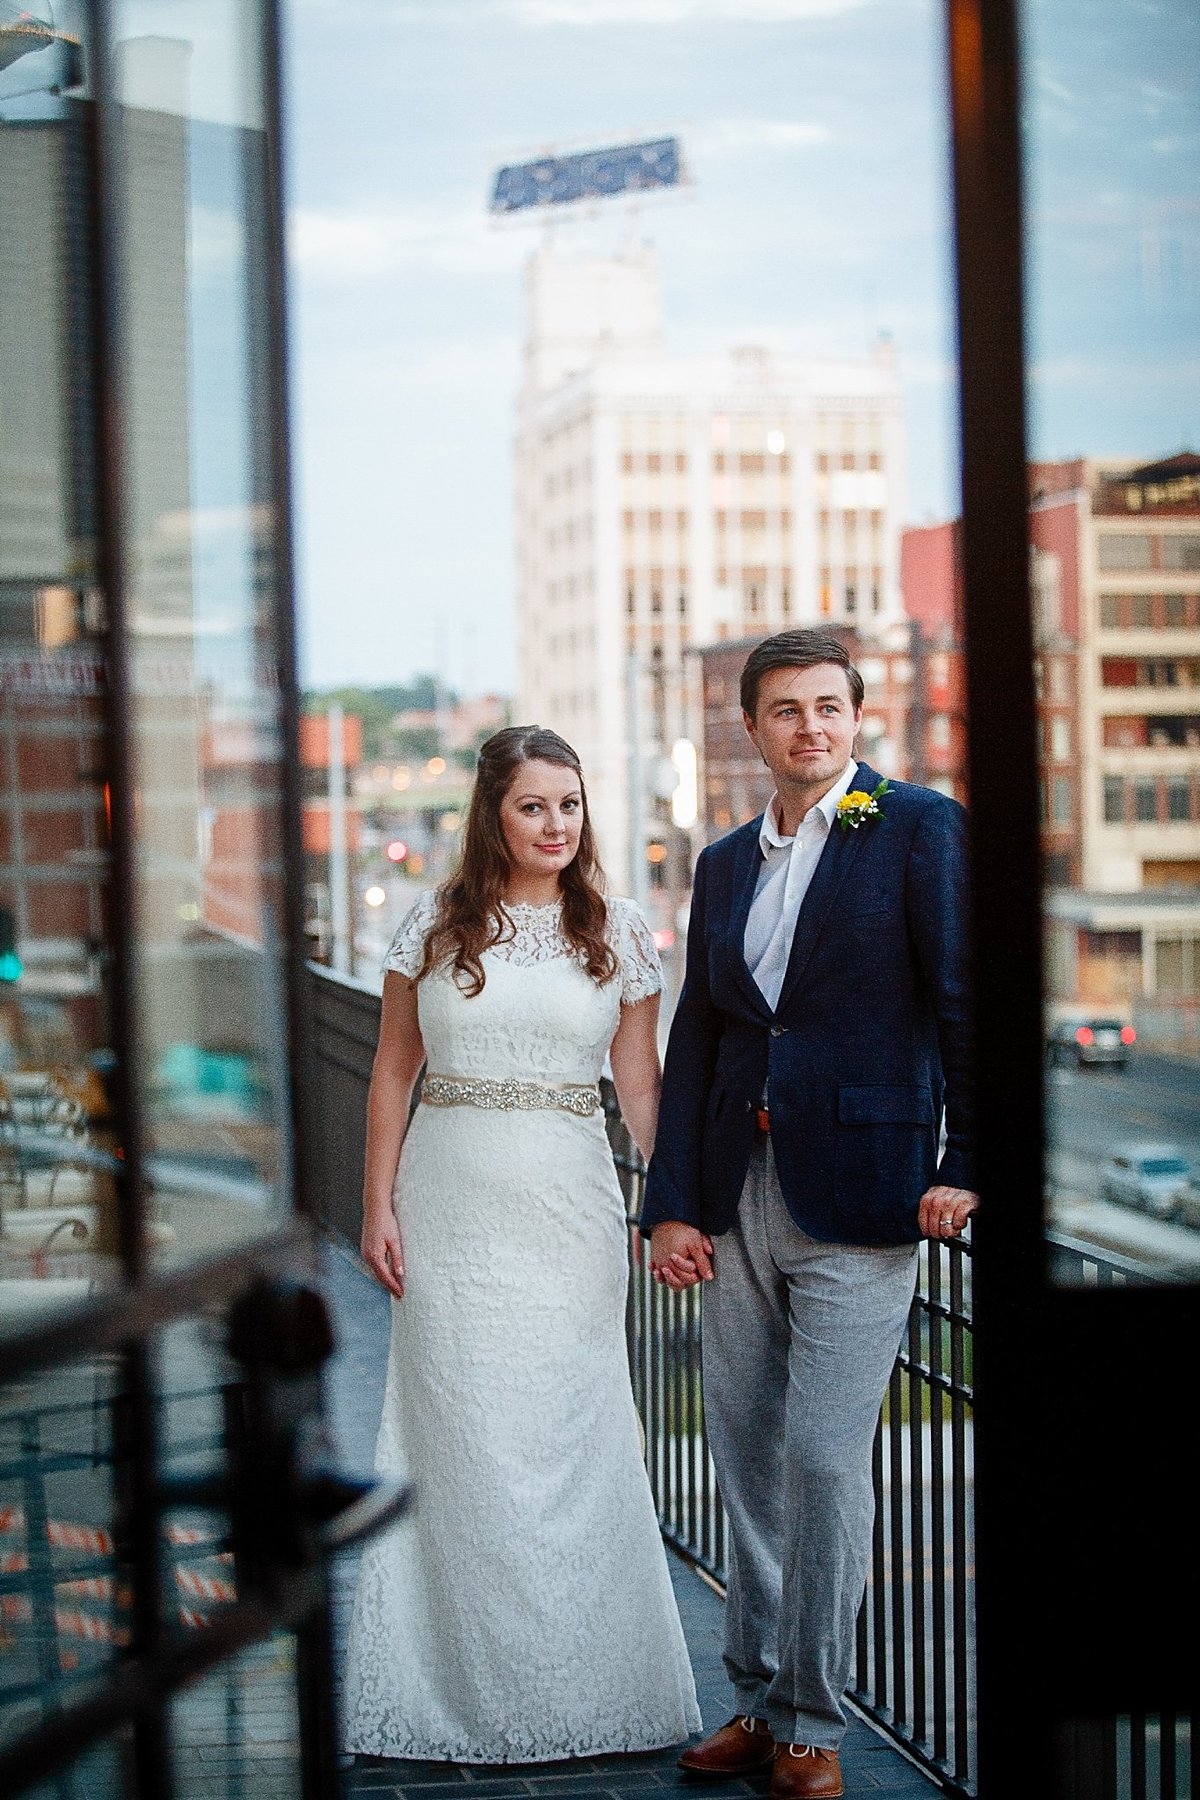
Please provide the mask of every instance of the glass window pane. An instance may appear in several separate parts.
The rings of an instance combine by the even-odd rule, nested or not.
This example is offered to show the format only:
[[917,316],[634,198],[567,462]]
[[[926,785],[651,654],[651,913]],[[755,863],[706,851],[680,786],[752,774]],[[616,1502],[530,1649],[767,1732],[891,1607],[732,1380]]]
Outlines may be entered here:
[[[202,1791],[205,1800],[296,1800],[300,1794],[295,1641],[282,1631],[238,1655],[175,1697],[169,1712],[171,1753],[182,1795]],[[225,1351],[225,1323],[216,1319],[179,1320],[162,1334],[157,1357],[163,1464],[167,1475],[177,1479],[237,1465],[247,1431],[244,1372]],[[235,1564],[230,1514],[226,1509],[172,1508],[166,1520],[166,1615],[169,1627],[187,1642],[212,1627],[227,1607],[250,1596]]]
[[121,1661],[130,1644],[131,1572],[120,1551],[120,1506],[128,1472],[117,1447],[127,1442],[122,1367],[116,1358],[97,1357],[0,1388],[0,1741],[10,1741],[62,1709],[91,1697]]
[[1167,569],[1190,570],[1200,569],[1200,534],[1173,534],[1163,539],[1163,567]]
[[129,638],[137,767],[139,1048],[147,1116],[154,1233],[163,1262],[187,1260],[273,1228],[290,1207],[281,909],[278,530],[270,452],[272,433],[265,284],[266,158],[258,89],[259,11],[227,2],[206,7],[201,30],[194,10],[167,4],[116,4],[113,12],[121,118],[120,237],[126,381],[124,407]]
[[[1062,632],[1070,639],[1077,671],[1070,731],[1083,802],[1069,823],[1052,788],[1047,853],[1046,1037],[1052,1071],[1046,1086],[1048,1228],[1087,1250],[1059,1248],[1054,1264],[1061,1280],[1111,1281],[1104,1258],[1122,1255],[1148,1280],[1172,1279],[1200,1266],[1200,1112],[1193,1093],[1200,1049],[1200,973],[1192,949],[1200,916],[1200,822],[1194,806],[1200,749],[1200,623],[1195,574],[1200,564],[1200,368],[1195,355],[1197,262],[1200,257],[1200,140],[1195,131],[1194,71],[1200,52],[1200,13],[1186,1],[1094,0],[1082,7],[1025,2],[1022,6],[1029,421],[1040,499],[1031,514],[1031,551],[1061,560]],[[1146,1142],[1167,1146],[1192,1179],[1121,1176],[1112,1160],[1123,1146],[1130,1169]],[[1073,861],[1067,882],[1052,855]]]
[[1152,779],[1137,779],[1134,784],[1134,816],[1136,821],[1143,822],[1154,821],[1157,816],[1157,783]]
[[1104,570],[1143,570],[1151,567],[1150,537],[1142,534],[1106,532],[1099,534],[1097,545],[1097,565]]
[[105,722],[108,658],[106,605],[96,586],[94,444],[89,356],[79,354],[90,330],[86,94],[68,46],[57,44],[5,60],[0,76],[0,1330],[109,1284],[117,1273],[116,1163],[112,1116],[113,1053],[109,1001],[108,753]]

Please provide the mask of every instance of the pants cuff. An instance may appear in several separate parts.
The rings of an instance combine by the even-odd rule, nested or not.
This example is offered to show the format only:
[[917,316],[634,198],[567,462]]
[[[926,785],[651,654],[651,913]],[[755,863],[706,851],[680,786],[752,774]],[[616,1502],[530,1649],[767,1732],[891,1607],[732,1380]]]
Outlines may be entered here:
[[838,1750],[845,1735],[846,1726],[844,1720],[840,1723],[808,1713],[792,1710],[781,1713],[778,1708],[767,1706],[765,1715],[773,1737],[777,1743],[800,1743],[831,1751]]

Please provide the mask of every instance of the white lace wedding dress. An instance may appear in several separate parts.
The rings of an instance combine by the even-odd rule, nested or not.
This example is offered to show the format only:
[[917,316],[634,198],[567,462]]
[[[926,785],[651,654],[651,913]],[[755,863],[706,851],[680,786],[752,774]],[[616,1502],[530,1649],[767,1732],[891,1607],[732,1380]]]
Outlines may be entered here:
[[[640,1449],[624,1336],[627,1226],[601,1114],[419,1105],[405,1140],[394,1190],[406,1261],[406,1299],[395,1303],[377,1470],[414,1480],[418,1499],[412,1517],[363,1550],[350,1635],[345,1690],[348,1748],[381,1756],[515,1764],[677,1744],[700,1726],[694,1686]],[[609,939],[620,961],[620,977],[597,987],[560,934],[560,907],[511,906],[513,936],[484,952],[485,988],[468,1000],[445,970],[428,975],[417,990],[420,1024],[431,1074],[567,1085],[597,1082],[624,1002],[636,1002],[662,986],[657,956],[643,916],[631,902],[609,901]],[[402,922],[384,966],[414,976],[433,911],[428,896]]]

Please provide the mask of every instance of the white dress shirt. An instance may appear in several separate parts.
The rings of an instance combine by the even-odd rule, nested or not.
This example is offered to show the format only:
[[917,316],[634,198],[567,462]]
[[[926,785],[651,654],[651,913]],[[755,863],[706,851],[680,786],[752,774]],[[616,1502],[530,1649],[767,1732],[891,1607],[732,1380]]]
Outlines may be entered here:
[[788,963],[798,915],[834,821],[838,803],[850,790],[859,767],[854,759],[822,799],[808,809],[794,838],[781,835],[777,824],[780,814],[778,794],[774,795],[765,810],[759,840],[763,857],[745,927],[744,950],[746,964],[772,1011],[777,1006]]

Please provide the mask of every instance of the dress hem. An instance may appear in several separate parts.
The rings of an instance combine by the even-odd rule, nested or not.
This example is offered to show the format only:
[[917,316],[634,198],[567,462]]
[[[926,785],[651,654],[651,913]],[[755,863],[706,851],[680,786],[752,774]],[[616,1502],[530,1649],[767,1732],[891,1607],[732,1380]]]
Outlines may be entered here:
[[485,1754],[467,1750],[450,1752],[412,1747],[395,1750],[347,1742],[343,1753],[376,1757],[399,1761],[444,1763],[451,1766],[508,1767],[581,1760],[599,1756],[647,1754],[654,1751],[682,1746],[702,1727],[698,1721],[695,1728],[680,1735],[655,1736],[652,1741],[635,1743],[604,1743],[585,1748],[562,1749],[531,1754],[515,1752],[510,1755]]

